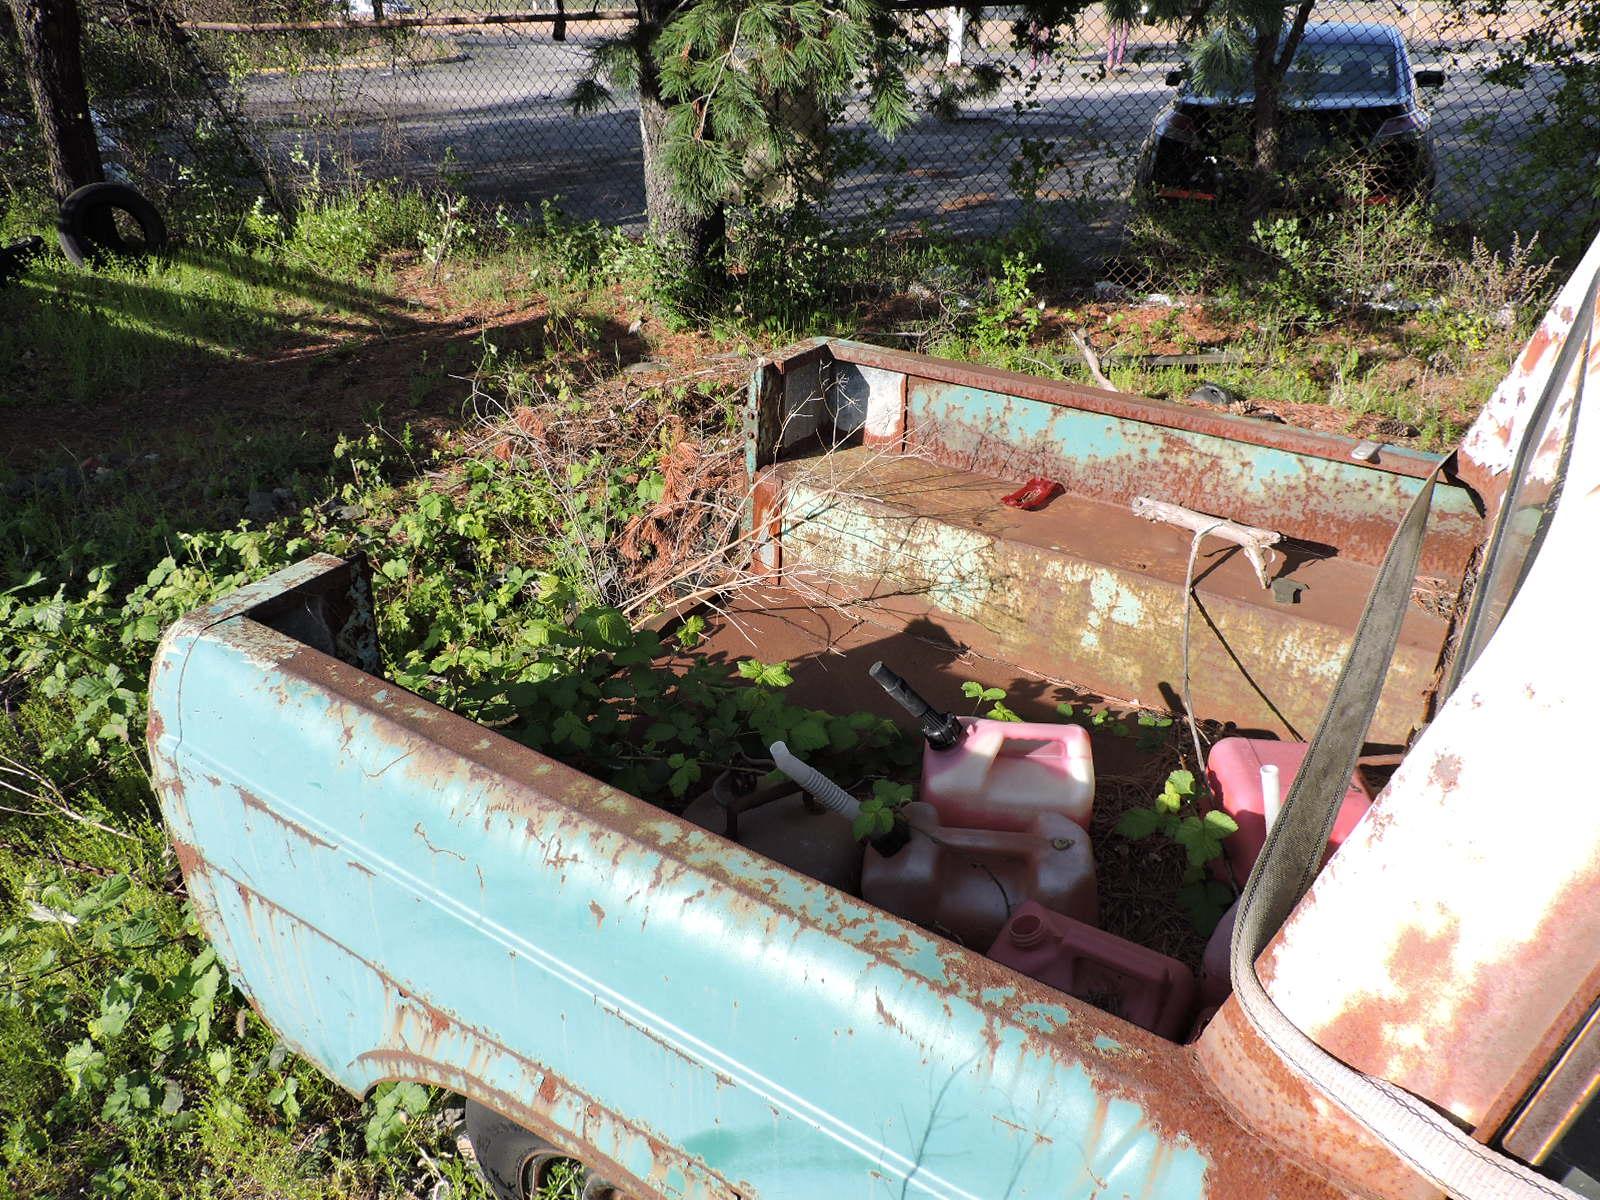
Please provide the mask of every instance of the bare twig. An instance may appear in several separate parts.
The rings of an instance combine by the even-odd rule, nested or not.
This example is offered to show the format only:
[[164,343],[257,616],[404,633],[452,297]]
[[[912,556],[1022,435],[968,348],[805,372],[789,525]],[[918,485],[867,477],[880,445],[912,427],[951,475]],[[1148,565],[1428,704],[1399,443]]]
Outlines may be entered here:
[[1211,534],[1231,542],[1242,548],[1252,564],[1263,588],[1269,586],[1270,574],[1267,550],[1281,540],[1281,533],[1247,525],[1146,496],[1138,496],[1131,502],[1132,513],[1152,521],[1176,525],[1192,532],[1199,536]]
[[1070,337],[1085,359],[1090,374],[1096,385],[1105,390],[1114,392],[1119,391],[1104,373],[1098,356],[1088,341],[1083,330],[1071,331]]
[[[52,815],[67,819],[119,838],[132,841],[138,840],[129,833],[113,828],[73,810],[58,787],[44,775],[13,759],[0,754],[0,788],[43,806],[45,811],[6,808],[4,811],[27,816],[42,817]],[[30,786],[21,786],[3,776],[12,776]]]

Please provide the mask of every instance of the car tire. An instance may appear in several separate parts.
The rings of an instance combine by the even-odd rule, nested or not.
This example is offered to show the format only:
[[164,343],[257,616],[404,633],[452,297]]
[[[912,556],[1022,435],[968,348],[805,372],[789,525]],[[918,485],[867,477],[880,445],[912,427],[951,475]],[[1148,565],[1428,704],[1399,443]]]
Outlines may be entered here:
[[[65,256],[76,266],[90,265],[107,254],[160,253],[166,249],[168,237],[166,227],[154,205],[136,189],[124,183],[102,182],[87,185],[72,192],[60,205],[57,222],[58,241]],[[131,243],[118,231],[115,216],[118,211],[127,214],[139,228],[142,241]]]
[[534,1134],[490,1108],[467,1098],[464,1117],[465,1129],[475,1155],[480,1173],[497,1200],[534,1200],[544,1194],[559,1163],[574,1162],[580,1169],[573,1179],[581,1200],[629,1200],[630,1193],[603,1179],[587,1168],[582,1161],[554,1144]]
[[25,273],[31,263],[43,253],[44,243],[39,236],[29,236],[18,241],[0,247],[0,289],[18,279]]
[[491,1109],[467,1098],[464,1117],[466,1133],[475,1154],[479,1171],[497,1200],[528,1200],[537,1195],[546,1182],[551,1169],[557,1162],[570,1157],[553,1144],[535,1135]]

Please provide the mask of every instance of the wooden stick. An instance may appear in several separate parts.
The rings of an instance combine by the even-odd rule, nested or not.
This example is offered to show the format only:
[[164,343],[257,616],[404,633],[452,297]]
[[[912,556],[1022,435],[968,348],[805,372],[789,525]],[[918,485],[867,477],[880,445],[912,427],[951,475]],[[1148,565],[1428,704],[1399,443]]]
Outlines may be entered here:
[[1105,376],[1098,356],[1089,343],[1082,330],[1071,332],[1071,338],[1085,359],[1092,378],[1096,384],[1104,390],[1115,392],[1120,390]]
[[1130,506],[1134,514],[1149,520],[1172,524],[1196,533],[1213,535],[1234,543],[1242,548],[1254,567],[1261,585],[1265,588],[1271,585],[1267,559],[1267,548],[1279,542],[1282,535],[1274,531],[1249,526],[1146,496],[1136,496]]

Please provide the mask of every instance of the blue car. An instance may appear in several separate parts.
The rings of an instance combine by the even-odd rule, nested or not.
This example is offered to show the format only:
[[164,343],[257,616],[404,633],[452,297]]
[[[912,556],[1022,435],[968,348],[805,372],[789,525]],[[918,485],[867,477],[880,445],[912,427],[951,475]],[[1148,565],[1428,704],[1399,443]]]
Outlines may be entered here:
[[[1389,24],[1309,23],[1284,80],[1281,104],[1281,171],[1287,175],[1327,157],[1355,157],[1370,168],[1371,199],[1428,194],[1437,171],[1429,114],[1419,101],[1418,88],[1441,86],[1443,71],[1414,72],[1400,31]],[[1141,192],[1159,199],[1208,201],[1238,196],[1243,191],[1254,95],[1247,66],[1241,78],[1207,80],[1203,86],[1182,70],[1169,73],[1168,82],[1180,88],[1175,98],[1157,117],[1142,151],[1137,179]]]

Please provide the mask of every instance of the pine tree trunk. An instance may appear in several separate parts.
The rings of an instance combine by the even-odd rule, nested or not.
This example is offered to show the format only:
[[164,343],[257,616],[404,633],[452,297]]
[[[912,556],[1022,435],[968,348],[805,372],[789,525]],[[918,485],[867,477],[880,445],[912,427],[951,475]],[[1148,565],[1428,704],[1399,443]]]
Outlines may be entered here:
[[77,0],[10,0],[21,49],[22,69],[33,100],[51,184],[60,198],[77,188],[103,179],[103,169],[86,93],[81,54],[81,24]]
[[1277,32],[1258,31],[1252,70],[1253,94],[1250,173],[1251,179],[1247,207],[1253,213],[1264,211],[1270,201],[1280,158],[1280,109],[1281,75],[1277,68]]
[[1275,187],[1281,159],[1282,92],[1284,79],[1297,51],[1316,0],[1299,0],[1294,16],[1280,47],[1277,26],[1270,29],[1257,28],[1252,70],[1254,90],[1251,173],[1253,178],[1248,207],[1258,213],[1266,208]]
[[720,204],[703,213],[684,203],[674,190],[664,157],[668,108],[660,96],[658,74],[646,48],[641,51],[638,98],[648,225],[651,238],[661,244],[673,246],[684,255],[688,274],[698,281],[713,281],[723,272],[726,232],[726,211]]

